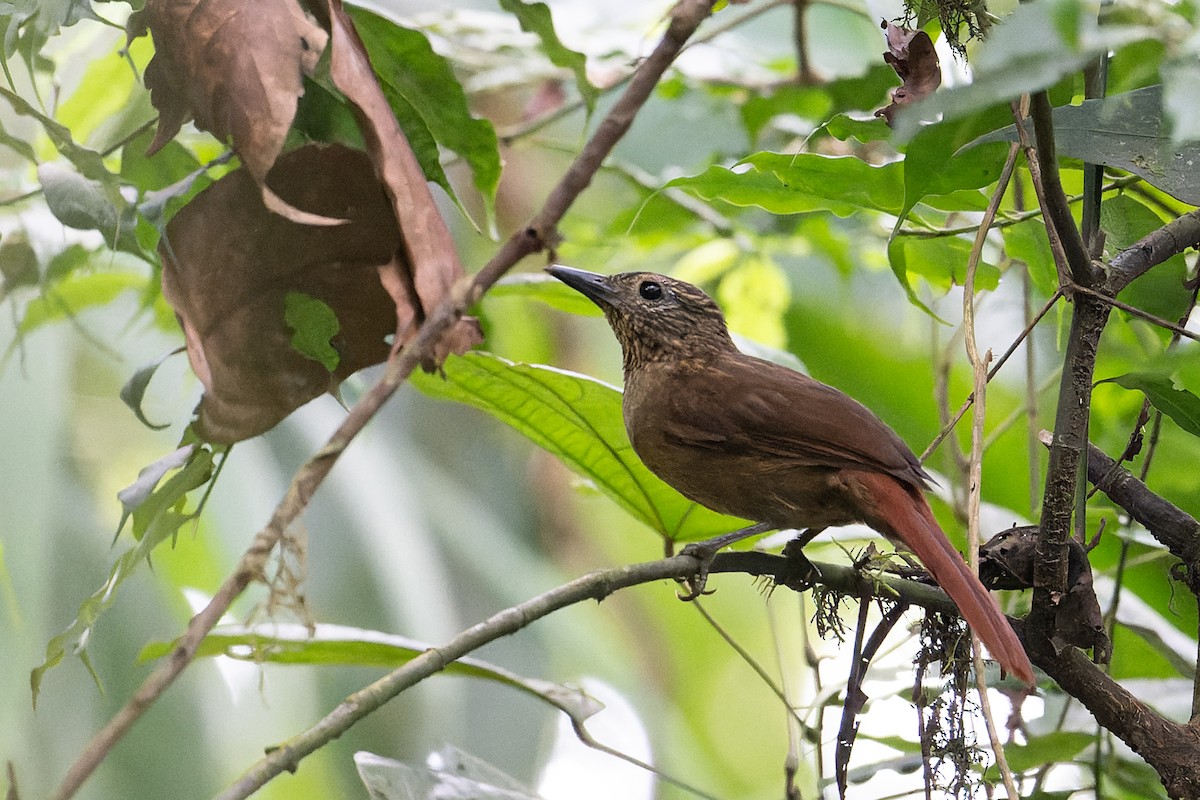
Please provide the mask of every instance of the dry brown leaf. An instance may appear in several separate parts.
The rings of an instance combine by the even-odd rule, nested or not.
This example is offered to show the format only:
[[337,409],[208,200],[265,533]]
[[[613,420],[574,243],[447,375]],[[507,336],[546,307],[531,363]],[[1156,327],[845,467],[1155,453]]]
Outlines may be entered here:
[[145,72],[145,81],[160,115],[158,129],[147,153],[152,154],[170,141],[189,118],[194,118],[196,126],[224,141],[231,140],[234,150],[262,190],[264,203],[275,211],[307,224],[335,224],[341,221],[289,206],[267,188],[265,177],[279,155],[294,118],[299,97],[303,92],[303,75],[312,73],[329,36],[305,15],[296,0],[147,0],[140,22],[150,29],[156,51]]
[[[410,341],[429,312],[440,303],[464,272],[450,233],[434,201],[424,175],[378,83],[363,43],[339,0],[328,0],[331,29],[331,75],[334,83],[356,108],[359,125],[399,222],[406,259],[396,266],[411,265],[408,269],[381,272],[381,280],[396,302],[398,323],[395,344],[397,348]],[[442,338],[440,351],[428,356],[422,366],[428,370],[435,368],[451,352],[462,353],[482,339],[477,321],[465,316]]]
[[891,92],[891,104],[875,112],[876,117],[884,117],[888,124],[892,125],[894,116],[901,106],[916,102],[932,94],[941,84],[940,63],[931,39],[925,31],[907,29],[885,21],[881,24],[886,32],[888,51],[883,54],[884,60],[893,67],[902,81],[902,85]]
[[[263,204],[257,182],[246,167],[230,173],[198,195],[170,221],[160,249],[163,265],[163,293],[176,311],[186,337],[189,361],[206,389],[198,411],[198,430],[206,439],[227,444],[266,432],[297,407],[332,389],[353,372],[386,359],[391,348],[385,338],[396,331],[396,306],[381,282],[381,272],[395,272],[404,257],[392,207],[366,154],[346,147],[310,145],[281,156],[267,178],[274,191],[291,203],[349,221],[338,227],[304,226],[270,212]],[[292,331],[285,322],[285,296],[292,290],[320,299],[334,311],[342,327],[332,342],[341,359],[333,373],[291,346]]]

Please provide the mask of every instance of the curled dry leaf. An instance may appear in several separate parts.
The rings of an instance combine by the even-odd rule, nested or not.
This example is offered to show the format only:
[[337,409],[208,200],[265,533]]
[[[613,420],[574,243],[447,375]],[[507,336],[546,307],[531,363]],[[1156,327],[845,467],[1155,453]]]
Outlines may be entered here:
[[[264,205],[255,178],[246,167],[230,173],[199,194],[169,222],[160,249],[163,265],[163,291],[184,328],[189,361],[206,389],[198,411],[197,430],[208,440],[229,444],[267,431],[299,406],[332,389],[353,372],[386,359],[391,348],[385,338],[396,331],[397,311],[381,277],[405,269],[399,231],[388,199],[366,154],[345,147],[309,145],[282,156],[267,177],[272,189],[285,200],[324,215],[346,219],[348,223],[333,227],[303,225],[270,212]],[[339,356],[334,372],[295,349],[285,317],[286,297],[295,291],[322,301],[336,314],[341,328],[331,342]]]
[[932,94],[941,84],[940,63],[931,39],[925,31],[907,29],[885,21],[881,24],[885,32],[888,50],[883,55],[884,60],[893,67],[902,81],[902,85],[891,92],[891,104],[875,112],[875,117],[883,117],[890,126],[895,115],[901,106],[916,102]]
[[[1069,646],[1092,650],[1094,659],[1099,663],[1108,663],[1113,647],[1105,629],[1103,617],[1095,591],[1087,548],[1072,538],[1068,543],[1068,585],[1066,594],[1058,602],[1055,613],[1055,627],[1051,640],[1059,651]],[[1023,589],[1032,587],[1037,556],[1038,526],[1019,526],[1000,532],[980,547],[980,579],[988,589]]]
[[[417,160],[394,115],[379,84],[362,41],[340,0],[328,0],[331,30],[331,78],[353,106],[371,156],[401,228],[404,259],[394,263],[395,270],[381,270],[381,279],[396,303],[398,324],[395,345],[397,349],[410,340],[427,314],[445,298],[464,273],[450,233],[436,205]],[[466,316],[441,338],[437,352],[424,355],[422,366],[431,371],[451,353],[462,353],[482,339],[477,321]]]
[[294,118],[299,97],[303,92],[303,74],[312,74],[329,36],[304,14],[296,0],[148,0],[137,24],[150,30],[157,51],[145,71],[145,81],[160,115],[157,133],[147,152],[151,155],[176,136],[182,124],[193,117],[197,127],[232,143],[242,162],[261,189],[264,203],[275,211],[307,224],[333,224],[341,221],[290,206],[267,188],[266,176],[279,155]]

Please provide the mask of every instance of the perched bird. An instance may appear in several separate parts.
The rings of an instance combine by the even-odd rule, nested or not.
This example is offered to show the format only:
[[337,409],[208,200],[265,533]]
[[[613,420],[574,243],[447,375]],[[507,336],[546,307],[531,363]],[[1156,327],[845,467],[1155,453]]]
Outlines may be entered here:
[[702,558],[739,539],[776,529],[800,529],[865,523],[896,544],[916,554],[1002,667],[1029,685],[1034,672],[1025,651],[1007,619],[939,527],[924,496],[928,475],[905,442],[870,410],[841,391],[785,367],[742,353],[731,339],[717,303],[695,286],[654,273],[628,273],[606,276],[555,265],[546,271],[598,304],[623,348],[624,379],[623,416],[633,448],[649,469],[688,498],[714,510],[758,522],[754,526],[705,542],[692,551]]

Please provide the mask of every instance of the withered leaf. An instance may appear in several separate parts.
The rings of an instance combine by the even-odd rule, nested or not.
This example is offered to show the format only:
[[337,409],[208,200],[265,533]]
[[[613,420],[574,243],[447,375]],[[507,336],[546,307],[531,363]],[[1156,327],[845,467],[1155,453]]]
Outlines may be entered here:
[[[1059,599],[1055,609],[1054,630],[1050,638],[1058,651],[1070,646],[1093,650],[1093,659],[1099,663],[1108,663],[1112,649],[1096,594],[1087,547],[1071,538],[1068,542],[1068,573],[1066,594]],[[980,579],[988,589],[1030,589],[1034,583],[1034,570],[1037,557],[1038,526],[1019,526],[1000,532],[980,547]]]
[[[246,167],[232,172],[201,192],[169,222],[160,248],[163,264],[163,293],[174,308],[185,333],[189,361],[206,389],[198,411],[197,431],[208,440],[229,444],[267,431],[299,406],[335,387],[353,372],[386,359],[391,349],[386,338],[396,330],[396,308],[380,277],[401,270],[402,247],[392,208],[367,154],[341,146],[309,145],[283,155],[266,178],[274,191],[286,201],[348,222],[336,227],[302,225],[270,212],[263,204],[256,180]],[[336,314],[340,327],[331,344],[339,354],[334,372],[292,346],[294,331],[286,321],[286,297],[293,291],[323,302]]]
[[901,106],[916,102],[932,94],[941,84],[940,64],[932,41],[928,34],[920,30],[910,30],[885,21],[881,24],[886,32],[888,51],[883,54],[884,61],[893,67],[902,81],[902,85],[891,92],[891,104],[876,111],[875,116],[884,118],[890,126],[895,115]]
[[[409,342],[428,313],[441,302],[464,272],[450,233],[436,205],[417,160],[396,119],[379,84],[362,41],[340,0],[328,0],[331,30],[331,76],[335,85],[352,103],[370,153],[401,228],[405,259],[394,262],[395,270],[381,270],[381,280],[396,302],[397,322],[395,348]],[[430,371],[450,353],[462,353],[482,339],[476,319],[464,317],[441,338],[441,348],[421,365]]]
[[303,92],[303,74],[311,74],[327,42],[327,34],[304,14],[296,0],[261,0],[251,3],[240,0],[147,0],[137,27],[146,26],[154,38],[155,54],[145,71],[145,81],[160,115],[157,133],[147,152],[153,154],[174,137],[184,122],[193,117],[197,127],[232,143],[242,162],[262,190],[264,204],[277,212],[310,224],[332,224],[336,220],[289,206],[267,188],[266,176],[279,155],[295,115],[298,98]]

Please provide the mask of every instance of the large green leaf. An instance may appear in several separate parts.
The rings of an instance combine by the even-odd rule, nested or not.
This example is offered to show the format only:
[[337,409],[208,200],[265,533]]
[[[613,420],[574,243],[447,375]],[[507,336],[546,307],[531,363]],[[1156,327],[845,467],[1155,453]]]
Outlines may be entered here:
[[[905,275],[901,280],[907,284],[910,273],[922,276],[934,287],[945,290],[951,287],[964,285],[967,265],[973,246],[971,242],[957,236],[924,238],[901,236],[893,239],[888,245],[888,256],[896,275]],[[998,286],[1000,274],[999,268],[981,261],[976,269],[975,290],[992,290]]]
[[903,204],[902,167],[898,162],[876,167],[852,157],[828,157],[811,153],[789,154],[762,152],[749,156],[732,169],[714,165],[700,175],[672,180],[667,186],[687,189],[707,200],[721,200],[737,206],[755,206],[776,214],[791,214],[823,210],[846,216],[867,209],[896,214]]
[[[1022,745],[1012,744],[1005,746],[1004,753],[1010,767],[1016,774],[1052,763],[1069,763],[1075,759],[1089,746],[1096,743],[1097,737],[1090,733],[1066,731],[1056,731],[1031,737],[1027,743]],[[994,765],[988,772],[988,777],[993,780],[998,780],[998,773]]]
[[[1177,320],[1185,314],[1192,301],[1192,293],[1187,284],[1187,268],[1182,255],[1175,255],[1140,276],[1121,292],[1121,299],[1156,316],[1172,321]],[[1142,238],[1163,226],[1165,221],[1147,206],[1128,193],[1104,200],[1101,207],[1100,224],[1106,235],[1106,244],[1111,251],[1120,251],[1131,247]]]
[[423,33],[400,26],[389,20],[361,9],[351,9],[351,14],[388,99],[412,143],[425,174],[440,185],[453,197],[453,190],[439,162],[437,144],[457,153],[471,169],[474,181],[490,212],[501,173],[501,166],[496,134],[490,121],[473,117],[465,94],[448,61],[434,51]]
[[414,373],[411,380],[421,391],[432,396],[467,403],[501,420],[552,454],[636,518],[672,541],[698,540],[746,526],[746,521],[721,515],[689,501],[650,472],[632,450],[622,420],[620,390],[587,376],[540,365],[515,363],[489,353],[473,352],[447,360],[444,368],[445,378]]
[[[1094,164],[1101,164],[1134,173],[1175,198],[1191,204],[1200,203],[1200,172],[1194,167],[1200,160],[1200,142],[1193,141],[1175,145],[1163,121],[1163,86],[1159,84],[1106,98],[1087,100],[1078,105],[1064,105],[1054,108],[1053,115],[1056,149],[1059,154]],[[981,137],[967,146],[997,141],[1017,141],[1016,127],[1011,125]]]
[[[432,645],[404,637],[376,631],[336,625],[316,625],[312,631],[300,624],[273,624],[251,627],[221,626],[205,637],[197,651],[198,656],[224,656],[256,663],[353,666],[395,669],[428,651]],[[541,699],[581,721],[601,710],[600,704],[581,690],[544,680],[524,677],[479,659],[464,657],[451,663],[443,670],[445,674],[479,678],[496,681]],[[167,656],[175,646],[175,642],[156,642],[145,646],[140,655],[142,661]]]
[[1181,428],[1194,436],[1200,437],[1200,398],[1188,390],[1177,388],[1171,378],[1165,374],[1153,372],[1132,372],[1104,380],[1099,382],[1113,382],[1125,388],[1143,392],[1155,408],[1172,419]]

